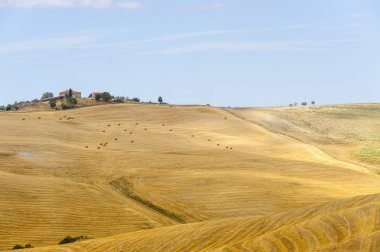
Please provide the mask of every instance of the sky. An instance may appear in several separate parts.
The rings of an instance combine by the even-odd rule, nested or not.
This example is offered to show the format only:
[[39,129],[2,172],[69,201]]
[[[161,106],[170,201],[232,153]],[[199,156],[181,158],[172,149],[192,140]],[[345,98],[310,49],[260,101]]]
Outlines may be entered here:
[[318,104],[369,102],[380,102],[380,0],[289,0],[285,1],[265,0],[176,0],[10,0],[0,0],[0,105],[38,98],[47,90],[54,93],[71,88],[87,96],[92,92],[107,91],[116,96],[138,97],[144,101],[157,101],[158,96],[162,96],[166,102],[177,104],[210,104],[216,106],[235,106],[244,107],[267,106],[286,106],[290,103],[314,101]]

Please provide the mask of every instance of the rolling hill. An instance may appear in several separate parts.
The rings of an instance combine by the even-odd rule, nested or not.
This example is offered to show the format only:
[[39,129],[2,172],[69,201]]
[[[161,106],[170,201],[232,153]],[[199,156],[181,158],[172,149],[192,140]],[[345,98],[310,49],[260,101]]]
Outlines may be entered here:
[[[375,151],[379,139],[380,105],[372,104],[293,108],[270,108],[228,109],[198,106],[119,104],[84,108],[67,111],[52,111],[0,113],[0,237],[0,249],[6,250],[17,244],[31,243],[39,251],[194,251],[202,250],[233,251],[243,250],[262,251],[344,250],[350,248],[371,251],[378,247],[380,177],[376,173],[378,164],[371,151]],[[92,239],[74,244],[41,248],[56,244],[67,235],[92,237]]]

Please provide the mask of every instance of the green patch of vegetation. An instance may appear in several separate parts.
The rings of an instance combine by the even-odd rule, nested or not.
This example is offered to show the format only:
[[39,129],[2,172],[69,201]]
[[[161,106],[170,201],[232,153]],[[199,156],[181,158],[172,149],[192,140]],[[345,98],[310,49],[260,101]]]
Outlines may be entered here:
[[17,244],[18,245],[12,246],[14,247],[10,250],[16,250],[21,249],[32,248],[34,247],[30,244],[26,244],[25,246]]
[[75,242],[79,240],[83,240],[90,239],[86,236],[80,236],[74,237],[68,236],[66,237],[62,240],[59,242],[59,245],[70,243],[71,243]]
[[380,146],[368,146],[358,150],[353,153],[355,157],[363,161],[371,163],[380,163]]
[[125,195],[130,198],[150,208],[159,213],[177,221],[182,224],[186,222],[183,217],[179,215],[161,207],[156,205],[150,201],[142,198],[138,195],[136,194],[127,187],[122,185],[119,180],[116,180],[109,183]]

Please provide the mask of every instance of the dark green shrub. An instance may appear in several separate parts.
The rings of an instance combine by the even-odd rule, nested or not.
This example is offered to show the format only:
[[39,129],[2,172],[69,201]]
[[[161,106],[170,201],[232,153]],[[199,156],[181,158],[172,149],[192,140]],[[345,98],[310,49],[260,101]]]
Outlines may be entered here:
[[55,99],[51,99],[49,102],[51,108],[55,108],[56,107],[56,103]]
[[95,100],[98,101],[100,101],[102,99],[102,95],[100,94],[96,94],[95,96]]
[[74,237],[68,236],[66,237],[62,240],[59,243],[59,245],[70,243],[71,243],[75,242],[79,240],[84,240],[89,238],[86,236],[80,236]]
[[18,244],[14,246],[13,247],[11,250],[15,250],[28,248],[32,248],[34,247],[30,244],[27,244],[24,246]]
[[62,102],[61,107],[63,110],[69,109],[72,108],[65,103],[63,103]]
[[103,94],[102,92],[102,97],[103,101],[108,102],[112,100],[112,97],[110,93],[108,92],[104,92]]

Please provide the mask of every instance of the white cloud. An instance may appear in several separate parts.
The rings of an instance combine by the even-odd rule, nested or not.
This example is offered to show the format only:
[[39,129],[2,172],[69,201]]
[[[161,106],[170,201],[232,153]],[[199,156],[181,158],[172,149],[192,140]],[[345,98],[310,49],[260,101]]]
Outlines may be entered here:
[[37,7],[48,8],[67,8],[71,7],[90,8],[109,8],[114,7],[130,9],[136,9],[141,7],[143,5],[137,1],[128,1],[106,0],[0,0],[0,8],[33,8]]
[[213,9],[221,9],[225,8],[225,4],[220,2],[213,2],[215,3],[207,4],[203,4],[188,6],[183,6],[179,9],[184,11],[186,10],[188,10],[203,11]]
[[140,2],[136,1],[130,1],[128,2],[121,2],[116,4],[117,7],[129,9],[137,9],[143,6],[142,5]]

